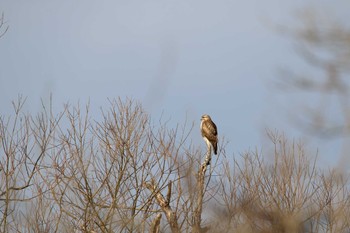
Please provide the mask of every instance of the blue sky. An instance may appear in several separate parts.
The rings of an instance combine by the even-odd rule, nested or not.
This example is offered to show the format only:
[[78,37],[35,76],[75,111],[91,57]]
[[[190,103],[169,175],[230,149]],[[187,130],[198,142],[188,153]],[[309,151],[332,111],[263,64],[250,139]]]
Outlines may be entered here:
[[[298,137],[303,135],[291,125],[284,109],[286,102],[278,99],[285,99],[284,94],[274,89],[273,83],[278,77],[278,68],[285,67],[295,70],[307,68],[294,51],[293,41],[275,30],[273,25],[284,25],[293,26],[299,23],[295,13],[303,9],[313,7],[345,20],[350,4],[344,0],[332,1],[320,0],[316,1],[292,0],[279,1],[275,0],[254,0],[244,1],[222,0],[213,1],[205,0],[194,0],[110,1],[76,0],[45,1],[41,0],[27,1],[1,0],[0,11],[4,12],[6,23],[10,28],[4,37],[0,39],[0,96],[1,114],[11,114],[11,102],[20,94],[27,97],[27,111],[36,112],[40,109],[40,98],[46,99],[52,93],[56,109],[60,109],[67,101],[73,103],[90,101],[93,116],[99,118],[99,108],[108,106],[107,98],[130,97],[141,102],[153,119],[157,119],[162,115],[175,123],[183,122],[185,118],[199,125],[200,116],[204,113],[210,114],[218,126],[220,135],[224,135],[230,143],[226,149],[228,153],[236,155],[249,149],[260,148],[265,144],[265,128],[278,129],[293,137]],[[192,141],[205,146],[195,128]],[[324,151],[334,150],[335,143],[321,143]],[[314,153],[318,144],[314,144],[311,149]]]

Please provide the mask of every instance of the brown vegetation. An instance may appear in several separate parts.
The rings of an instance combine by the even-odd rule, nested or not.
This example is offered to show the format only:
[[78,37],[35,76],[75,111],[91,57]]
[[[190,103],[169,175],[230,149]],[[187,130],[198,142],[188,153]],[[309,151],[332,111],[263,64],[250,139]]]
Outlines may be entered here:
[[218,156],[213,157],[212,165],[207,167],[208,155],[189,143],[189,134],[192,128],[185,125],[172,128],[161,122],[153,124],[141,105],[131,100],[110,100],[110,109],[101,112],[102,121],[95,121],[89,114],[89,107],[65,107],[61,113],[56,114],[50,109],[45,108],[35,116],[22,112],[24,101],[20,98],[14,105],[14,115],[0,117],[0,188],[1,232],[271,232],[350,232],[348,179],[334,170],[326,171],[317,168],[314,160],[306,154],[302,145],[294,142],[289,143],[285,137],[276,133],[269,133],[274,150],[266,154],[251,151],[231,159],[225,159],[223,147]]

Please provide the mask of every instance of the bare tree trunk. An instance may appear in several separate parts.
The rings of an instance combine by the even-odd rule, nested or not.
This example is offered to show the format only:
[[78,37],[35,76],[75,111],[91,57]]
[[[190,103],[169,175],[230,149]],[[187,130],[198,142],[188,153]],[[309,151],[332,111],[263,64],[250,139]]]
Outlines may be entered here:
[[196,201],[197,199],[196,207],[194,211],[194,225],[192,231],[192,233],[198,233],[203,232],[201,228],[201,218],[203,202],[204,191],[205,187],[204,183],[206,170],[207,170],[207,166],[210,165],[211,157],[211,147],[209,144],[207,147],[207,151],[205,159],[201,165],[197,175],[197,196]]

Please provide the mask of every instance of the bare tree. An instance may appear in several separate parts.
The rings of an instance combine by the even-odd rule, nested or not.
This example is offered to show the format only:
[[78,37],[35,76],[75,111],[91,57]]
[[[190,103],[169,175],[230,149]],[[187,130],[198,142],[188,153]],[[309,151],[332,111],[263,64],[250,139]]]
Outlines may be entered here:
[[[190,153],[191,144],[186,150],[186,142],[192,126],[187,131],[185,126],[180,130],[179,126],[174,129],[167,129],[166,125],[160,122],[157,126],[152,126],[150,119],[140,105],[131,100],[123,101],[119,99],[110,101],[111,107],[107,112],[102,110],[103,122],[93,122],[90,118],[88,105],[83,112],[79,106],[71,108],[66,105],[63,122],[67,123],[66,127],[59,126],[54,134],[55,148],[50,151],[46,169],[40,172],[41,179],[45,186],[44,200],[52,200],[51,207],[59,212],[45,210],[50,216],[45,219],[58,219],[50,228],[56,231],[67,229],[83,232],[143,232],[148,230],[155,231],[169,227],[172,232],[190,231],[191,227],[189,217],[193,215],[193,203],[198,198],[192,194],[194,189],[183,188],[192,177],[192,169],[195,157],[200,158],[199,151]],[[167,223],[161,224],[161,213],[165,213]],[[36,220],[28,219],[29,223]]]
[[110,100],[110,109],[101,110],[102,120],[97,121],[92,118],[89,105],[83,107],[66,105],[58,115],[43,105],[43,111],[35,116],[22,112],[24,100],[20,99],[14,105],[14,118],[1,116],[0,127],[1,145],[1,197],[1,232],[232,232],[346,232],[350,231],[348,178],[333,170],[325,171],[316,167],[316,158],[312,159],[306,154],[302,143],[289,142],[284,136],[277,133],[267,133],[273,146],[270,152],[248,152],[233,160],[225,158],[224,149],[225,141],[221,140],[220,156],[214,156],[210,166],[207,160],[211,158],[210,150],[205,153],[188,141],[193,124],[187,124],[170,127],[162,121],[154,122],[138,102],[128,99]]
[[14,210],[19,203],[32,200],[39,195],[31,190],[37,175],[43,168],[42,164],[47,152],[53,148],[51,144],[52,135],[60,119],[60,116],[53,117],[50,112],[46,111],[38,114],[36,118],[28,116],[22,114],[21,110],[25,101],[20,97],[17,102],[13,102],[14,114],[14,118],[0,116],[0,131],[1,149],[2,153],[0,164],[0,177],[2,181],[0,188],[1,218],[0,225],[4,233],[12,229],[8,228],[16,218],[16,214]]
[[289,143],[283,135],[269,132],[269,136],[274,145],[272,159],[269,163],[269,157],[263,156],[257,152],[249,152],[242,155],[243,163],[236,159],[233,165],[226,162],[220,180],[220,199],[220,205],[215,204],[214,212],[217,217],[216,232],[228,232],[232,231],[239,232],[348,232],[350,228],[350,223],[347,216],[349,205],[348,177],[341,176],[332,169],[329,173],[316,168],[316,158],[312,159],[307,156],[301,143]]
[[[291,37],[295,43],[297,52],[303,60],[311,69],[307,71],[304,70],[300,73],[294,72],[292,67],[283,70],[279,78],[284,87],[292,90],[303,91],[305,95],[301,103],[304,109],[301,114],[290,112],[297,124],[313,134],[323,138],[331,138],[349,135],[350,123],[349,83],[350,47],[350,30],[345,24],[335,21],[331,17],[311,9],[308,9],[301,12],[298,16],[301,21],[301,26],[295,29],[281,28],[281,31]],[[297,95],[302,94],[297,91]]]

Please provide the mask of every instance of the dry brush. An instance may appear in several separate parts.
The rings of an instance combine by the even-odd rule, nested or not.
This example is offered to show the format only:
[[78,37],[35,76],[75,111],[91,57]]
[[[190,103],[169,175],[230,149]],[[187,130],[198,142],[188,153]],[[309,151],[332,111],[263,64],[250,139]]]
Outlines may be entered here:
[[170,127],[162,121],[154,122],[138,102],[131,100],[110,100],[110,108],[101,112],[101,120],[93,120],[89,106],[64,106],[62,112],[57,113],[43,105],[42,111],[35,116],[22,112],[24,99],[19,99],[14,105],[14,115],[0,117],[0,222],[1,232],[349,232],[349,201],[348,178],[334,170],[325,171],[316,167],[316,160],[307,155],[301,143],[288,142],[286,138],[277,133],[268,133],[274,149],[266,153],[249,151],[232,159],[226,158],[223,139],[218,156],[214,156],[210,167],[207,161],[212,157],[189,142],[193,124]]

